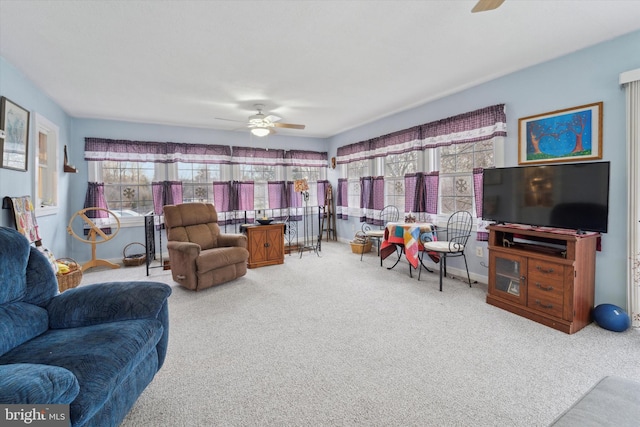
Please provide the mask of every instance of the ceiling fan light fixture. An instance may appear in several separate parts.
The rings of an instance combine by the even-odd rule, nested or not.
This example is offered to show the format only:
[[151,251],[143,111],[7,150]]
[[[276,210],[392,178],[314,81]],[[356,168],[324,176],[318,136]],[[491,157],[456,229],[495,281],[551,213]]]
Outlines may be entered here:
[[251,129],[251,133],[256,136],[259,137],[263,137],[268,135],[271,133],[270,129],[263,127],[258,127]]

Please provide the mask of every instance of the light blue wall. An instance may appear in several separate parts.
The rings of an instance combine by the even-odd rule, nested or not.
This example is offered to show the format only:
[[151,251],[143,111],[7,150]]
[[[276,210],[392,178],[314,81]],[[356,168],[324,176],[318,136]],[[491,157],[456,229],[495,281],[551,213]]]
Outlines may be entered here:
[[[338,147],[416,125],[444,118],[498,103],[506,103],[508,135],[505,152],[506,166],[517,165],[517,118],[600,101],[604,101],[604,159],[612,163],[609,230],[602,240],[603,251],[596,255],[596,303],[609,302],[624,306],[626,302],[625,275],[626,209],[625,111],[623,90],[618,86],[618,77],[621,72],[640,67],[640,31],[501,78],[326,139],[286,137],[277,135],[264,139],[250,140],[248,133],[102,120],[73,119],[4,59],[0,57],[0,93],[33,112],[38,112],[60,126],[61,150],[64,144],[69,144],[71,161],[79,168],[79,174],[59,174],[59,185],[63,208],[58,215],[39,219],[43,239],[57,256],[71,256],[81,261],[89,259],[87,246],[67,236],[66,227],[70,216],[82,207],[87,181],[86,164],[82,161],[85,137],[257,146],[263,144],[275,148],[329,151],[329,157],[335,156]],[[0,196],[30,194],[32,185],[31,172],[19,172],[0,169]],[[98,247],[98,258],[120,258],[125,244],[143,239],[141,228],[122,229],[120,236]],[[470,268],[475,275],[486,276],[486,251],[483,259],[475,257],[475,248],[470,248]],[[349,240],[353,234],[352,227],[360,225],[351,220],[347,223],[338,220],[338,237]],[[0,216],[0,225],[11,225],[7,211],[3,210]],[[337,170],[329,170],[329,179],[335,186],[338,178]],[[28,161],[33,164],[33,150]]]
[[[508,135],[505,150],[505,166],[517,166],[518,139],[517,132],[518,118],[596,102],[603,101],[603,160],[611,161],[609,232],[602,237],[602,251],[596,255],[596,304],[607,302],[626,306],[626,260],[627,182],[625,144],[625,93],[618,83],[619,73],[640,67],[640,32],[636,32],[608,42],[529,68],[395,115],[329,138],[329,156],[335,156],[338,147],[420,124],[448,117],[487,106],[502,103],[506,105]],[[481,261],[487,264],[487,254],[485,249],[483,259],[477,258],[473,247],[467,252],[471,271],[487,276],[486,269],[480,265]],[[347,223],[339,221],[338,236],[353,235],[354,220]],[[331,182],[337,182],[337,169],[331,173]]]
[[[58,146],[59,168],[58,178],[59,194],[59,209],[58,214],[38,218],[39,231],[43,242],[56,256],[65,256],[71,238],[66,232],[66,224],[60,219],[69,217],[69,208],[64,201],[68,199],[68,185],[73,175],[62,173],[63,150],[64,144],[69,144],[71,124],[71,118],[54,102],[25,76],[2,57],[0,57],[0,95],[7,98],[30,111],[28,162],[28,172],[22,172],[0,168],[0,198],[7,196],[13,197],[33,194],[33,182],[35,145],[37,140],[34,126],[36,113],[41,115],[59,127],[59,141]],[[0,212],[0,225],[13,227],[13,217],[9,210],[3,209]]]

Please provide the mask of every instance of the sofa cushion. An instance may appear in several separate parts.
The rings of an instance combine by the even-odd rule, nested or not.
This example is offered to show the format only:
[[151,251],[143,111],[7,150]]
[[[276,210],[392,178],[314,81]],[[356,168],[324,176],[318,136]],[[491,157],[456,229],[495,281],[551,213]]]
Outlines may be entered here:
[[223,267],[247,261],[249,254],[245,248],[235,247],[221,247],[202,251],[196,261],[197,270],[199,274]]
[[35,364],[9,364],[0,366],[0,402],[7,404],[40,404],[44,403],[55,404],[69,404],[77,397],[79,390],[79,385],[77,379],[69,370],[55,366]]
[[46,310],[34,305],[21,302],[14,302],[0,305],[0,355],[5,353],[33,338],[45,332],[48,328],[48,314]]
[[4,227],[0,227],[0,240],[3,242],[0,246],[0,283],[5,284],[10,284],[10,286],[0,286],[0,304],[21,300],[24,296],[26,292],[26,278],[25,273],[29,256],[30,249],[30,245],[27,239],[15,230]]
[[139,363],[150,355],[154,356],[154,369],[157,370],[157,354],[156,345],[163,335],[163,328],[160,321],[153,319],[143,319],[108,323],[77,328],[49,330],[45,333],[29,341],[0,357],[0,364],[19,363],[33,363],[63,367],[74,374],[82,391],[70,405],[71,417],[76,425],[81,425],[95,414],[110,398],[111,392],[136,368]]

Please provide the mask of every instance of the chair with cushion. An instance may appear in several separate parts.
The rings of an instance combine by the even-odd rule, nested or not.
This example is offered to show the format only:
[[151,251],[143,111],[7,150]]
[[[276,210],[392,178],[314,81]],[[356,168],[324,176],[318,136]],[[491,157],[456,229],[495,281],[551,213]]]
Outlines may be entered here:
[[[56,276],[47,258],[17,231],[6,227],[0,227],[0,403],[18,405],[26,412],[35,405],[69,404],[69,418],[65,424],[72,427],[89,426],[118,426],[163,364],[167,351],[169,327],[168,298],[172,289],[166,284],[154,282],[110,282],[82,286],[59,293]],[[23,425],[27,422],[8,423]]]
[[221,233],[216,210],[212,204],[200,203],[187,203],[176,205],[164,205],[164,215],[168,241],[167,246],[173,279],[182,286],[191,290],[201,290],[233,280],[246,274],[249,255],[247,248],[247,237],[241,234],[227,234]]
[[442,285],[443,273],[446,277],[446,266],[447,258],[463,256],[464,261],[470,287],[471,283],[466,257],[464,252],[469,238],[471,234],[472,224],[472,217],[470,213],[466,211],[457,211],[450,216],[447,223],[445,240],[432,241],[432,233],[424,233],[419,237],[423,248],[420,255],[420,268],[418,280],[420,280],[421,271],[423,266],[423,259],[426,253],[434,252],[440,256],[440,291],[442,291]]
[[[382,239],[383,239],[386,226],[389,222],[397,222],[400,216],[398,208],[392,205],[387,205],[380,211],[379,219],[373,227],[367,223],[363,223],[362,230],[369,239],[376,239],[378,256],[380,258],[380,244]],[[364,251],[361,255],[361,262],[362,260]],[[380,259],[380,264],[382,267],[382,259]],[[374,227],[377,223],[378,227]]]

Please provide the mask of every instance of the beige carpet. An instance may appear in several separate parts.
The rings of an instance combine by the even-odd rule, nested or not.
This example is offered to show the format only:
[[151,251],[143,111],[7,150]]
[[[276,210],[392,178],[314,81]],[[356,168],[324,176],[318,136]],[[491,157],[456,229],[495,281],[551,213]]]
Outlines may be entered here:
[[156,267],[147,279],[144,267],[129,267],[118,270],[89,270],[83,279],[83,284],[109,280],[153,280],[172,284],[174,291],[170,301],[170,343],[166,363],[123,422],[127,426],[545,426],[604,375],[615,375],[640,380],[640,331],[614,333],[592,325],[571,336],[485,304],[486,285],[474,284],[472,288],[460,280],[446,279],[443,292],[438,292],[438,274],[423,272],[421,281],[410,277],[406,261],[390,271],[380,267],[374,252],[360,260],[345,243],[323,243],[321,258],[312,253],[285,257],[285,264],[250,270],[245,277],[224,285],[197,293],[178,288],[172,281],[169,272]]

